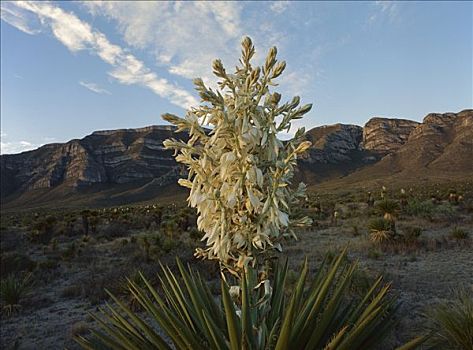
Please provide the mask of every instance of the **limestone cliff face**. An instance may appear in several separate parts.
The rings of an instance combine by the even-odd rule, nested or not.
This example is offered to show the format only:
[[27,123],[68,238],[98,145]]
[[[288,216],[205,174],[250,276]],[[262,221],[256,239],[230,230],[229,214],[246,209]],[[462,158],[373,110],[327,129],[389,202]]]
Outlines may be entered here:
[[78,187],[99,184],[129,183],[137,180],[150,179],[166,182],[171,181],[168,173],[179,173],[179,167],[175,162],[170,151],[165,150],[162,144],[164,140],[170,137],[178,137],[186,139],[187,135],[183,134],[174,134],[174,128],[167,126],[152,126],[147,128],[98,131],[80,140],[73,140],[63,144],[52,144],[41,147],[39,149],[18,154],[1,156],[2,184],[2,197],[17,191],[25,191],[42,188],[50,188],[63,184],[73,187]]
[[423,120],[411,133],[405,145],[397,152],[393,156],[403,168],[414,171],[420,168],[429,168],[433,170],[453,171],[464,171],[473,172],[473,109],[462,111],[458,113],[443,113],[445,114],[434,113],[428,114]]
[[363,129],[359,126],[354,125],[336,124],[335,125],[323,126],[311,129],[306,134],[306,139],[312,142],[312,146],[306,155],[305,160],[311,163],[337,163],[351,160],[350,152],[360,150],[360,145],[362,138]]
[[[453,174],[473,174],[473,110],[469,109],[458,113],[428,114],[421,123],[401,119],[373,118],[364,126],[338,124],[313,128],[306,133],[306,139],[312,142],[312,146],[299,162],[298,179],[309,184],[350,175],[358,176],[361,182],[369,178],[409,172],[413,174],[422,173],[432,174],[449,172]],[[32,190],[51,190],[53,194],[49,198],[54,198],[54,188],[80,189],[103,185],[115,188],[125,184],[129,188],[138,187],[144,192],[160,193],[161,186],[175,183],[186,171],[175,162],[171,152],[164,149],[162,141],[171,137],[187,140],[187,133],[175,134],[172,126],[151,126],[145,128],[98,131],[79,140],[72,140],[63,144],[49,144],[32,151],[0,156],[1,170],[1,200],[13,201]]]
[[361,179],[370,177],[395,176],[399,178],[409,178],[413,179],[428,178],[439,176],[445,178],[473,178],[473,110],[469,109],[456,113],[430,113],[410,133],[406,141],[396,150],[385,155],[380,161],[365,169],[360,170],[358,174],[354,174],[352,178],[357,176]]
[[407,140],[412,131],[420,124],[414,121],[402,119],[392,119],[375,117],[369,120],[365,125],[363,129],[363,143],[362,147],[366,150],[387,154],[395,151],[401,147]]

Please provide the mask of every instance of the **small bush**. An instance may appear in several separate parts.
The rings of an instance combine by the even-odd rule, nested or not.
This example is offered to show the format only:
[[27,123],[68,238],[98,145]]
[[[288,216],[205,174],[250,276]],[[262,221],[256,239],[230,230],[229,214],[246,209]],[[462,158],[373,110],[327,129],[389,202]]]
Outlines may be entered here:
[[2,276],[6,276],[10,274],[19,272],[24,271],[33,271],[36,265],[37,264],[26,255],[14,252],[8,253],[2,254],[0,262],[0,273]]
[[404,229],[403,236],[402,236],[404,243],[410,244],[415,243],[417,243],[422,233],[422,228],[413,226],[409,226]]
[[407,205],[405,206],[403,211],[406,215],[413,216],[417,216],[427,218],[431,218],[435,209],[435,205],[430,201],[426,200],[428,201],[410,200],[412,201],[408,201]]
[[465,230],[461,228],[457,227],[455,227],[450,233],[450,237],[457,240],[464,240],[469,238],[469,233]]
[[376,249],[372,247],[371,246],[368,250],[367,257],[370,259],[377,260],[382,257],[383,254],[382,253],[379,249]]

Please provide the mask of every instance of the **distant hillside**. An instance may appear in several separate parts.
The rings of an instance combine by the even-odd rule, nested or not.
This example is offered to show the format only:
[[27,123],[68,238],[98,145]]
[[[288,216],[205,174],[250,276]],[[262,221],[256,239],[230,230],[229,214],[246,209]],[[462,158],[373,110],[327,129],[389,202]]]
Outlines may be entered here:
[[[2,209],[44,206],[104,206],[146,201],[170,199],[176,196],[184,198],[185,192],[176,185],[177,178],[185,174],[185,170],[174,161],[171,152],[164,150],[162,142],[169,137],[187,139],[186,133],[175,134],[172,126],[151,126],[146,128],[98,131],[79,140],[72,140],[63,144],[49,144],[35,150],[12,155],[1,155],[1,187]],[[421,123],[403,119],[373,118],[366,123],[364,127],[340,124],[318,127],[308,130],[305,137],[314,144],[300,161],[296,178],[312,185],[318,183],[350,184],[380,179],[394,178],[398,181],[417,179],[459,179],[473,177],[473,110],[469,109],[458,113],[428,114]]]

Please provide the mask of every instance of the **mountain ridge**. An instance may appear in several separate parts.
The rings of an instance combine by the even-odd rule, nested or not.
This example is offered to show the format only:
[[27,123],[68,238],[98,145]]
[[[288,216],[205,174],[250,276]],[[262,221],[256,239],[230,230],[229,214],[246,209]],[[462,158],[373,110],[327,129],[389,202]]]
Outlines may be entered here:
[[[1,155],[1,195],[3,207],[18,206],[28,200],[39,205],[46,200],[50,201],[62,196],[54,195],[61,193],[70,198],[88,192],[112,191],[115,198],[122,198],[122,202],[163,196],[166,188],[176,192],[175,182],[187,172],[183,167],[175,162],[171,151],[165,150],[161,142],[170,137],[187,140],[187,133],[174,133],[176,127],[165,125],[152,125],[134,129],[97,130],[81,139],[45,145],[35,150],[15,154]],[[420,122],[405,119],[373,117],[363,127],[350,124],[336,124],[316,127],[306,131],[305,138],[314,144],[300,160],[295,180],[302,180],[310,185],[334,180],[345,179],[349,182],[362,181],[373,178],[387,178],[395,174],[399,178],[420,174],[432,177],[438,174],[450,173],[456,178],[473,173],[473,136],[473,109],[467,109],[457,113],[430,113]],[[106,204],[108,198],[98,195],[96,199]]]

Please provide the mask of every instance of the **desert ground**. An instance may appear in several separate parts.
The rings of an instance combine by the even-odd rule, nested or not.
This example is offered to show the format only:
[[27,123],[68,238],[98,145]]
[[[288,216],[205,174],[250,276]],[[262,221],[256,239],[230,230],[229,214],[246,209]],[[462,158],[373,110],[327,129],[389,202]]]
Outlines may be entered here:
[[[11,306],[3,297],[1,313],[1,349],[79,349],[73,338],[78,335],[86,336],[94,323],[90,314],[96,314],[109,299],[105,289],[125,300],[139,311],[126,287],[126,278],[136,279],[139,270],[158,286],[159,263],[175,266],[175,255],[199,270],[207,279],[213,292],[219,293],[219,286],[215,279],[218,274],[218,267],[215,263],[199,261],[192,256],[195,247],[203,245],[200,241],[201,234],[196,228],[196,214],[181,201],[175,204],[162,204],[156,203],[108,208],[31,210],[2,213],[1,232],[1,273],[3,281],[7,279],[18,282],[23,291],[17,304]],[[358,261],[359,269],[351,290],[353,294],[367,288],[370,281],[381,274],[386,282],[392,285],[391,293],[399,298],[401,305],[398,313],[400,322],[382,349],[390,349],[420,333],[427,322],[423,313],[432,305],[449,299],[461,288],[473,289],[473,191],[470,182],[451,184],[433,184],[429,186],[383,188],[379,186],[366,190],[343,190],[324,192],[310,191],[303,209],[313,220],[312,226],[298,232],[298,241],[287,239],[283,255],[289,256],[291,275],[297,277],[298,268],[307,256],[312,272],[316,271],[322,260],[334,256],[347,246],[349,259]],[[395,224],[394,233],[382,241],[373,241],[373,221],[383,217],[390,210]],[[386,210],[382,202],[396,203]]]

